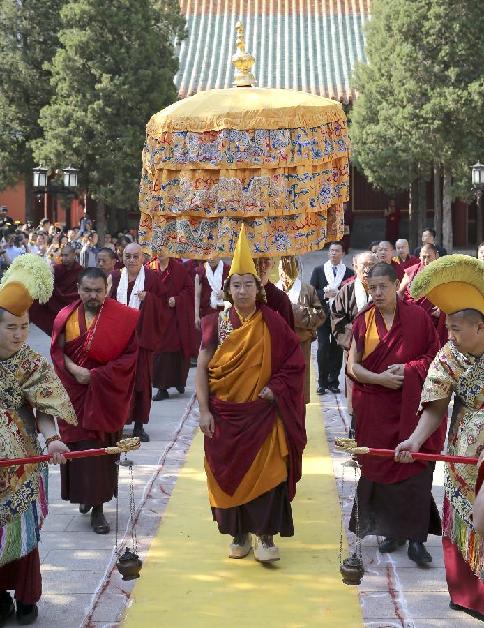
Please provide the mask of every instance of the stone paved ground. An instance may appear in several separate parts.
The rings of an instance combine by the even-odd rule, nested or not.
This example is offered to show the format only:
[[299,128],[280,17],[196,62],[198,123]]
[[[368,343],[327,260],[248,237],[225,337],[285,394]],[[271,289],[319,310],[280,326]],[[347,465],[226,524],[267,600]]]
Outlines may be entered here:
[[[115,500],[105,507],[106,516],[113,527],[109,535],[96,535],[90,530],[89,515],[80,515],[76,506],[60,500],[60,475],[57,467],[50,467],[50,513],[42,532],[40,548],[43,583],[43,594],[39,607],[38,627],[75,628],[82,626],[102,626],[115,625],[125,607],[133,583],[123,582],[116,571],[112,572],[113,549],[115,541]],[[193,400],[193,369],[191,369],[185,394],[181,396],[176,393],[167,401],[154,402],[149,427],[151,442],[142,445],[142,449],[129,455],[134,463],[134,491],[137,506],[141,511],[138,515],[136,527],[140,554],[145,552],[158,526],[174,485],[178,469],[183,462],[197,424]],[[119,539],[125,536],[129,515],[129,474],[127,468],[121,466],[119,494]],[[48,357],[49,338],[34,326],[31,326],[29,342],[32,347]]]
[[[104,536],[95,535],[89,528],[89,516],[79,515],[76,506],[60,501],[59,469],[52,466],[50,476],[50,513],[43,531],[40,547],[44,594],[40,603],[38,627],[75,628],[82,626],[116,626],[127,603],[132,584],[123,582],[112,566],[114,535],[115,502],[106,507],[107,517],[113,525],[112,533]],[[449,610],[440,542],[437,537],[431,537],[428,546],[435,559],[428,570],[416,569],[408,559],[404,550],[385,556],[379,555],[376,549],[376,538],[364,542],[363,551],[367,572],[360,588],[361,601],[366,626],[374,628],[401,627],[407,628],[442,627],[461,627],[477,625],[477,621]],[[183,462],[196,426],[197,409],[192,400],[194,371],[191,370],[185,395],[176,395],[166,401],[154,403],[149,428],[151,442],[129,456],[134,460],[134,491],[138,508],[137,527],[140,555],[146,550],[160,522],[175,482],[177,471]],[[335,437],[345,433],[348,421],[342,396],[329,395],[322,400],[328,438],[331,444]],[[127,469],[122,467],[120,473],[119,521],[120,538],[124,536],[128,521],[129,478]],[[32,326],[30,345],[48,356],[49,338]],[[347,518],[353,493],[351,471],[345,473],[344,498],[344,511]],[[318,254],[310,254],[304,259],[304,275],[307,280],[313,267],[324,259]],[[440,506],[442,498],[442,470],[437,466],[433,493]],[[344,455],[335,452],[333,461],[336,478],[341,478]]]

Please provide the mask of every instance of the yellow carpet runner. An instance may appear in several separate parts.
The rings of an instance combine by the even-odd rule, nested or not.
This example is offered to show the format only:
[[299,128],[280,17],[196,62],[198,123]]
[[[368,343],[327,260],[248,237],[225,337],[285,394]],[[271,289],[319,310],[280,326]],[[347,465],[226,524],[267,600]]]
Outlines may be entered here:
[[245,559],[235,560],[227,558],[230,537],[220,535],[211,517],[203,468],[203,440],[200,432],[196,435],[157,534],[153,541],[142,571],[133,591],[133,601],[123,624],[124,628],[167,626],[182,628],[263,627],[304,628],[308,627],[357,628],[363,625],[357,589],[341,583],[338,560],[340,513],[331,461],[321,419],[321,411],[313,386],[312,403],[308,405],[307,421],[308,443],[304,457],[303,474],[293,506],[295,537],[285,539],[275,538],[282,558],[275,566],[265,567],[254,560],[252,551]]

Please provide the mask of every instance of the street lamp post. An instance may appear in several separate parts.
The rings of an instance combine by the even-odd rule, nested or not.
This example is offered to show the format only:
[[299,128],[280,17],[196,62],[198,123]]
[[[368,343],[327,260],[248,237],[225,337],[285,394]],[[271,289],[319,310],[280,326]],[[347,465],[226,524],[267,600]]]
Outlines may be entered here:
[[47,218],[48,210],[48,169],[40,165],[33,169],[33,189],[44,189],[44,218]]
[[472,172],[471,177],[473,190],[475,191],[477,204],[477,246],[483,241],[484,237],[483,229],[484,219],[483,213],[482,200],[484,189],[484,165],[478,162],[472,166]]
[[[62,170],[62,184],[60,187],[53,184],[50,188],[53,193],[59,192],[63,192],[67,194],[74,192],[78,185],[78,170],[70,165]],[[48,170],[46,167],[39,165],[33,169],[33,189],[43,189],[44,193],[44,218],[48,218],[48,193],[49,189]],[[69,217],[66,216],[66,221],[70,228],[70,205],[69,207]]]

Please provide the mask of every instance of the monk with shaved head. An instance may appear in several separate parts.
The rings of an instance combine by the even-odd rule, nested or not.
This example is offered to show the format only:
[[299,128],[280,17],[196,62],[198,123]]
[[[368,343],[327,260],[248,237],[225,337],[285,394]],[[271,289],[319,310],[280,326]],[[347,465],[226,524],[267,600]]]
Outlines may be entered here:
[[166,297],[158,273],[144,266],[144,253],[141,246],[136,243],[129,243],[123,251],[123,258],[124,268],[120,270],[114,270],[110,277],[111,289],[110,293],[112,298],[125,305],[140,312],[137,327],[137,336],[139,348],[134,391],[130,418],[128,422],[134,422],[133,436],[137,436],[144,442],[150,441],[144,427],[149,421],[151,407],[153,354],[159,347],[166,323],[166,319],[164,314]]

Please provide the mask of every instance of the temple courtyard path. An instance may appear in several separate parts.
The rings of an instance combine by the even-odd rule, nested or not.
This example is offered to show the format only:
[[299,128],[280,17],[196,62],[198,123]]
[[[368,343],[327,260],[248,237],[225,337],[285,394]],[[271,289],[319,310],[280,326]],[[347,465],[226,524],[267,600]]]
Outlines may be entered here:
[[281,553],[281,561],[267,568],[255,561],[252,552],[244,559],[232,560],[227,557],[227,545],[230,537],[218,535],[208,503],[203,461],[203,436],[197,433],[176,485],[162,523],[149,551],[141,579],[136,583],[124,627],[129,628],[157,625],[217,628],[232,625],[247,627],[256,625],[295,628],[323,626],[363,626],[357,588],[343,585],[339,574],[338,559],[340,532],[339,505],[331,462],[323,432],[319,402],[313,391],[313,402],[308,407],[307,425],[308,443],[303,462],[303,478],[299,484],[293,510],[296,530],[294,538],[276,539]]

